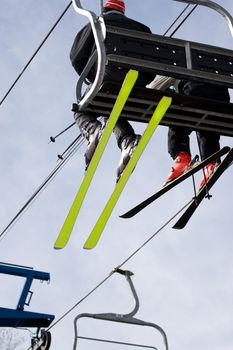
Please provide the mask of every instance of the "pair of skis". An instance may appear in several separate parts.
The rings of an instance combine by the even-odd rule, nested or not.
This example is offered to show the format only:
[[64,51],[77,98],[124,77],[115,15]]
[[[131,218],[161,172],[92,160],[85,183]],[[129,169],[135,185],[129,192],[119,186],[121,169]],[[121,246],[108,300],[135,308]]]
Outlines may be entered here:
[[207,183],[199,192],[193,199],[188,207],[180,218],[173,227],[175,229],[180,229],[184,228],[191,217],[201,202],[204,198],[209,196],[209,191],[211,188],[223,173],[231,164],[233,160],[233,150],[228,147],[225,147],[220,150],[204,160],[197,165],[195,165],[186,172],[181,176],[173,181],[162,188],[157,192],[153,194],[149,197],[127,212],[120,216],[122,218],[128,218],[132,217],[148,206],[150,204],[168,191],[198,171],[204,168],[209,163],[214,161],[224,155],[227,154],[226,156]]
[[[54,245],[54,249],[61,249],[65,247],[68,242],[78,215],[93,177],[112,132],[115,125],[121,113],[133,87],[138,77],[138,71],[130,70],[127,74],[120,91],[99,143],[87,170],[83,180],[65,221]],[[91,249],[95,247],[98,242],[110,216],[128,180],[138,161],[154,132],[171,103],[171,98],[163,97],[158,104],[150,121],[147,126],[133,155],[126,167],[123,173],[98,220],[84,245],[84,249]]]

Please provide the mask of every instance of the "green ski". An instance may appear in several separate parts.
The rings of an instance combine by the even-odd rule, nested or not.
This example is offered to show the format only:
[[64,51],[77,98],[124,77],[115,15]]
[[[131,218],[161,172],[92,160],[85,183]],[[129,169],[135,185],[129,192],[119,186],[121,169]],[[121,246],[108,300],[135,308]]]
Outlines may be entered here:
[[54,249],[61,249],[65,247],[68,242],[81,207],[91,182],[101,158],[105,148],[112,133],[114,127],[122,111],[130,93],[136,81],[138,76],[138,72],[134,70],[130,70],[127,74],[123,83],[121,89],[114,105],[111,113],[105,128],[99,143],[94,154],[80,186],[77,194],[67,216],[65,221],[54,245]]
[[127,182],[139,159],[148,143],[159,123],[169,107],[171,103],[172,99],[167,97],[163,97],[160,101],[155,110],[151,119],[146,128],[138,145],[136,149],[119,180],[113,192],[100,216],[87,240],[82,248],[86,249],[90,249],[94,248],[97,244],[113,210]]

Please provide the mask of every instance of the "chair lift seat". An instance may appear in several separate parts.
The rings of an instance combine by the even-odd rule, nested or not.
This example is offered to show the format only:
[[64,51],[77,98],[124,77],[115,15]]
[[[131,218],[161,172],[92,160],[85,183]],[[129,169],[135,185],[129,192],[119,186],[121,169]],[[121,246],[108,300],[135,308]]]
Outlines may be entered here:
[[[166,126],[184,126],[196,131],[205,130],[217,132],[225,136],[233,136],[233,103],[229,103],[211,100],[204,98],[194,97],[173,93],[165,93],[159,90],[144,88],[133,88],[129,98],[122,112],[121,116],[131,121],[143,122],[147,123],[150,119],[157,104],[163,95],[172,96],[172,103],[168,111],[162,120],[160,124]],[[105,82],[97,94],[87,107],[85,111],[92,112],[96,117],[101,116],[109,116],[117,96],[120,88],[120,84]]]

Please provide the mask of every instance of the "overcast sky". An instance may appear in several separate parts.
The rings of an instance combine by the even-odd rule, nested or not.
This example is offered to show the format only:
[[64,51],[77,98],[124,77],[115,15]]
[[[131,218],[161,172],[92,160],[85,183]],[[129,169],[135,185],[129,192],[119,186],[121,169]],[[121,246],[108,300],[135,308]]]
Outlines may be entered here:
[[[15,225],[0,242],[0,261],[32,267],[51,274],[51,284],[34,282],[32,288],[34,294],[30,305],[25,310],[54,314],[57,320],[72,307],[128,257],[174,215],[192,196],[192,184],[190,179],[165,195],[131,220],[122,220],[118,216],[160,187],[169,172],[172,162],[167,152],[167,127],[159,127],[147,148],[126,187],[95,250],[87,251],[81,249],[114,187],[117,166],[120,154],[113,135],[105,152],[82,208],[69,243],[65,249],[59,251],[53,250],[53,245],[84,175],[84,144]],[[207,350],[232,350],[233,338],[233,296],[232,169],[228,169],[211,191],[213,198],[202,203],[185,229],[178,231],[172,229],[173,222],[168,225],[147,245],[121,268],[134,272],[133,280],[140,302],[140,309],[135,317],[160,325],[167,334],[170,349]],[[73,122],[71,106],[75,99],[75,88],[77,76],[69,61],[69,52],[75,35],[87,21],[71,7],[2,105],[0,112],[1,136],[0,169],[0,230],[2,230],[54,168],[57,164],[57,158],[80,132],[75,125],[53,144],[48,140]],[[0,99],[6,92],[69,2],[64,0],[49,1],[15,0],[0,0]],[[107,312],[128,313],[134,308],[134,302],[124,277],[114,274],[89,297],[51,329],[52,337],[52,350],[72,349],[73,339],[73,318],[82,312],[97,313]],[[226,20],[213,10],[199,6],[177,33],[176,37],[231,49],[233,41]],[[79,335],[95,337],[149,345],[164,350],[161,337],[155,330],[129,326],[90,320],[80,320]],[[126,0],[127,15],[148,25],[154,33],[163,34],[186,5],[172,0],[148,0],[144,1]],[[22,279],[0,275],[0,306],[15,308],[23,283]],[[2,349],[26,350],[30,345],[30,332],[23,330],[13,330],[7,333],[0,332]],[[79,340],[79,349],[117,349],[117,345],[106,345]],[[83,0],[83,6],[98,12],[98,1]],[[233,0],[217,1],[233,15]],[[191,143],[193,155],[197,152],[195,135],[191,135]],[[223,137],[220,144],[232,146],[232,138]],[[141,133],[146,126],[134,123],[135,132]],[[6,346],[11,335],[16,344]],[[201,176],[200,172],[196,177],[198,183]]]

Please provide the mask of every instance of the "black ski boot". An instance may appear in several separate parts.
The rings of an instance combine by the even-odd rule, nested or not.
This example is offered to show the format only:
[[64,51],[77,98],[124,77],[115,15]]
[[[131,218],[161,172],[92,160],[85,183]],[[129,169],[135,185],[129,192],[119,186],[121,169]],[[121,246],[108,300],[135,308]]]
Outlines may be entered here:
[[117,170],[117,178],[116,182],[118,182],[125,168],[132,156],[141,138],[141,135],[132,135],[125,137],[121,143],[121,157]]
[[103,129],[102,124],[97,120],[93,121],[88,121],[83,123],[80,128],[81,132],[83,136],[87,141],[87,148],[84,156],[85,158],[86,167],[85,169],[86,171],[88,167],[96,149],[100,139],[102,135]]

